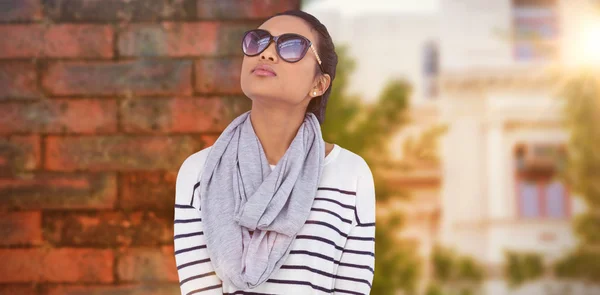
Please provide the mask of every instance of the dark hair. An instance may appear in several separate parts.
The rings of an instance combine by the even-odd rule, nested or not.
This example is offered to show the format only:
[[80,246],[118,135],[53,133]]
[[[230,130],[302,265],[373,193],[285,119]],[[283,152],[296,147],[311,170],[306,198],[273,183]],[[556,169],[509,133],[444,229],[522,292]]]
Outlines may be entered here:
[[[300,10],[290,10],[273,15],[268,19],[278,16],[286,15],[298,17],[302,19],[314,30],[318,33],[318,40],[316,40],[317,50],[322,62],[322,67],[326,74],[329,74],[331,78],[331,82],[328,88],[323,95],[313,98],[308,105],[307,112],[312,112],[319,120],[320,124],[324,124],[327,103],[333,84],[336,72],[336,67],[338,62],[338,58],[333,41],[327,29],[317,18],[310,14]],[[320,70],[318,64],[316,64],[316,69]]]

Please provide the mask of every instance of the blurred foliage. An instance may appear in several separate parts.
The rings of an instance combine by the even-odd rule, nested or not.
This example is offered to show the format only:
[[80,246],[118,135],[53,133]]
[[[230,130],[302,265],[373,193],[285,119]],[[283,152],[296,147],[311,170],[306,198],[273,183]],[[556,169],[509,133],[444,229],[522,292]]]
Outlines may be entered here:
[[590,71],[582,71],[577,75],[569,79],[562,90],[560,97],[565,101],[564,116],[564,121],[570,133],[570,137],[567,147],[567,157],[566,170],[564,177],[570,188],[571,194],[581,198],[586,205],[587,211],[575,219],[574,228],[580,242],[579,247],[555,264],[555,272],[557,276],[584,280],[590,283],[600,283],[600,76],[597,69]]
[[505,270],[505,277],[507,278],[508,282],[511,287],[516,287],[526,282],[540,278],[544,272],[544,267],[542,257],[540,254],[534,253],[522,253],[511,251],[506,251],[505,256],[506,263]]
[[432,254],[433,272],[433,278],[431,284],[427,287],[426,295],[434,295],[441,294],[445,295],[454,294],[458,295],[475,294],[482,282],[484,277],[484,269],[471,257],[459,255],[450,249],[436,246]]
[[[349,57],[347,46],[336,46],[338,61],[336,75],[328,102],[325,119],[322,129],[323,136],[326,141],[335,143],[363,157],[369,165],[374,177],[378,206],[385,206],[385,202],[393,196],[398,195],[398,191],[391,187],[382,176],[381,163],[390,162],[390,154],[387,148],[389,141],[402,127],[406,122],[406,113],[410,91],[409,85],[402,81],[392,81],[388,83],[375,103],[369,104],[362,102],[358,96],[348,93],[348,86],[350,82],[350,77],[357,64]],[[408,293],[414,293],[420,270],[418,260],[412,246],[408,247],[396,238],[401,226],[401,216],[393,215],[389,218],[383,219],[378,216],[376,230],[376,250],[375,275],[371,294],[382,295],[395,294],[396,290],[402,290]]]
[[421,269],[418,259],[411,244],[399,243],[395,236],[401,226],[401,219],[399,215],[394,218],[383,220],[378,220],[376,234],[376,270],[371,294],[378,295],[389,295],[396,294],[396,290],[401,290],[408,294],[414,294]]
[[447,131],[448,127],[447,125],[435,125],[426,130],[417,137],[413,136],[406,139],[403,143],[403,161],[407,168],[413,168],[416,162],[430,166],[436,166],[440,165],[439,150],[439,138]]
[[329,142],[333,142],[363,157],[369,164],[374,175],[377,197],[379,201],[388,200],[396,191],[388,186],[377,166],[391,161],[388,147],[389,140],[407,123],[407,114],[408,102],[411,89],[408,83],[398,80],[390,81],[384,89],[375,104],[368,104],[361,101],[359,96],[348,93],[348,85],[350,81],[350,76],[355,69],[356,63],[349,57],[347,46],[336,46],[338,57],[338,62],[335,79],[332,86],[332,90],[327,105],[325,122],[322,126],[322,133],[325,140]]

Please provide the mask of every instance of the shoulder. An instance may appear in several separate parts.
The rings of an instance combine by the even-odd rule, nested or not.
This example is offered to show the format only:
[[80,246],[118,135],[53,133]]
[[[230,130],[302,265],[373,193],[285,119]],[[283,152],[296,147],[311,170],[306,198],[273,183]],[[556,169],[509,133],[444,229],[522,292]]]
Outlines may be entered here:
[[363,157],[351,151],[339,146],[340,150],[338,155],[336,157],[335,162],[339,167],[340,171],[348,172],[353,174],[359,178],[372,178],[372,172],[369,165]]
[[[203,149],[188,156],[181,164],[178,171],[176,181],[176,189],[177,203],[189,203],[189,197],[193,188],[197,181],[198,181],[211,148],[212,146]],[[180,198],[185,198],[181,200]]]
[[186,158],[180,166],[178,173],[178,178],[189,173],[197,172],[193,174],[195,174],[200,173],[203,167],[212,146],[210,146],[192,154]]

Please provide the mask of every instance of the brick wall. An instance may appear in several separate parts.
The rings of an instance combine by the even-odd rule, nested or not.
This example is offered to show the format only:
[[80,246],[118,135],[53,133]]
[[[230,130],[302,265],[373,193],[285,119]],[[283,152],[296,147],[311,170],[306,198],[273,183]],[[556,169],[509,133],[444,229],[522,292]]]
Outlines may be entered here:
[[242,32],[258,25],[268,16],[276,12],[300,7],[299,0],[1,0],[0,5],[0,294],[42,295],[77,294],[178,294],[177,274],[174,264],[172,240],[172,219],[174,199],[174,184],[178,167],[187,156],[211,144],[231,119],[249,108],[249,100],[244,98],[239,87],[240,41]]

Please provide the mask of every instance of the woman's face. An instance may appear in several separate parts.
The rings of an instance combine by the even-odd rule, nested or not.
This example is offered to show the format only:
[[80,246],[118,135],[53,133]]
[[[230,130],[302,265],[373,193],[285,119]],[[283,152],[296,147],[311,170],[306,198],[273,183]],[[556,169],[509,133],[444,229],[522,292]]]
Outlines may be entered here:
[[[259,100],[267,102],[274,105],[282,103],[288,105],[301,106],[306,107],[313,96],[313,92],[317,89],[317,96],[322,94],[326,89],[316,81],[323,80],[319,70],[317,60],[313,52],[309,49],[304,57],[299,62],[289,63],[281,59],[276,52],[275,43],[271,43],[261,54],[251,57],[244,55],[241,73],[241,87],[245,95],[254,101]],[[309,39],[316,48],[317,37],[313,34],[311,29],[301,18],[285,15],[271,18],[260,26],[259,29],[264,29],[274,36],[278,36],[285,33],[296,33]],[[257,66],[265,66],[275,75],[269,75],[263,71],[255,71]]]

